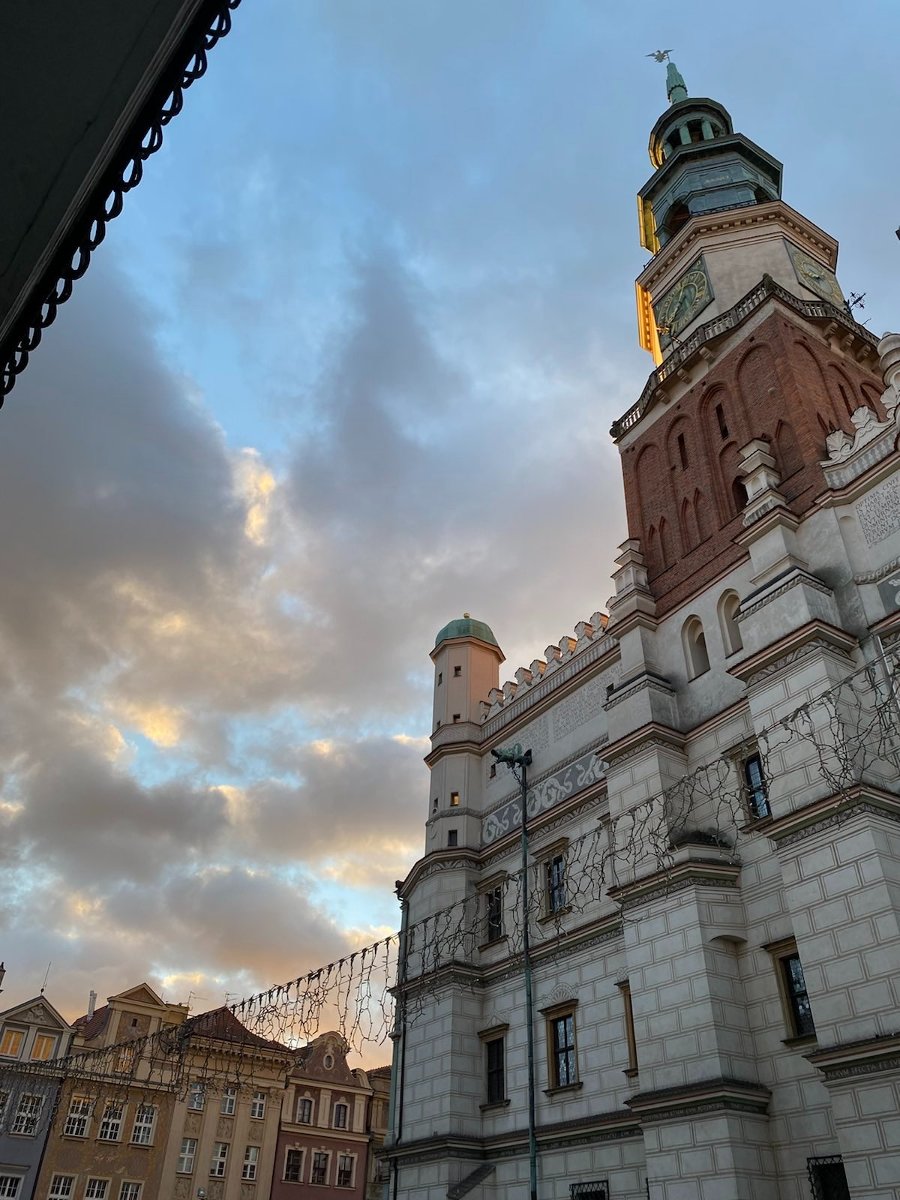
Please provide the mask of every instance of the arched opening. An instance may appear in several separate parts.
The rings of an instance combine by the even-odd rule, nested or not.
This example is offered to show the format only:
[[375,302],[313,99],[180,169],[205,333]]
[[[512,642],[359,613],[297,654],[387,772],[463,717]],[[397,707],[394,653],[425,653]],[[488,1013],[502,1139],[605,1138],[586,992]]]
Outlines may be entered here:
[[682,637],[686,666],[689,679],[694,679],[709,670],[710,665],[702,623],[696,616],[688,618],[683,627]]
[[743,643],[737,619],[740,608],[740,599],[735,591],[726,591],[720,599],[718,607],[719,618],[723,641],[728,656],[743,648]]
[[664,230],[668,237],[674,237],[687,222],[691,216],[691,212],[687,204],[683,202],[675,202],[667,212],[663,226]]
[[699,490],[694,493],[694,510],[698,539],[698,543],[704,541],[710,534],[710,525],[706,502],[704,495]]
[[681,522],[682,543],[684,547],[685,552],[690,552],[697,544],[699,540],[696,533],[696,528],[694,524],[691,504],[689,500],[685,499],[682,503],[680,512]]
[[668,524],[664,518],[661,518],[659,528],[659,534],[660,554],[663,570],[667,569],[673,562],[671,555],[670,537],[668,528]]
[[787,421],[780,421],[776,427],[775,440],[776,455],[780,466],[782,478],[787,478],[803,466],[802,456],[792,426]]

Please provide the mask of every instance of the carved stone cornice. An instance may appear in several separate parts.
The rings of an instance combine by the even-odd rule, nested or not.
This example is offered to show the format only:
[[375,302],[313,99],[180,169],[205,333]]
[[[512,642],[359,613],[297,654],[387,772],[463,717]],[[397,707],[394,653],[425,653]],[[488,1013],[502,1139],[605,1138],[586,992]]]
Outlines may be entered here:
[[848,660],[859,642],[855,636],[823,620],[817,619],[811,621],[730,667],[728,671],[748,687],[768,677],[799,659],[817,650],[836,653]]
[[724,888],[735,888],[739,886],[740,864],[706,859],[690,859],[685,862],[677,864],[626,884],[610,888],[607,894],[625,910],[670,896],[674,893],[694,886]]
[[787,847],[831,828],[838,824],[844,824],[853,817],[867,814],[900,823],[900,797],[876,788],[858,785],[842,793],[825,798],[773,820],[765,829],[766,835],[780,848]]
[[675,729],[657,722],[649,722],[607,746],[604,752],[604,759],[611,766],[652,748],[657,747],[684,752],[687,744],[687,736]]
[[653,690],[667,696],[674,696],[675,688],[666,678],[649,671],[644,671],[639,677],[621,683],[610,695],[604,707],[608,710],[616,707],[642,691]]
[[900,1070],[900,1032],[819,1048],[804,1057],[822,1072],[826,1086],[830,1083],[835,1084],[850,1079]]
[[693,1084],[639,1093],[626,1102],[629,1109],[639,1117],[643,1125],[665,1120],[689,1117],[723,1110],[767,1114],[771,1090],[757,1083],[728,1077],[719,1077]]

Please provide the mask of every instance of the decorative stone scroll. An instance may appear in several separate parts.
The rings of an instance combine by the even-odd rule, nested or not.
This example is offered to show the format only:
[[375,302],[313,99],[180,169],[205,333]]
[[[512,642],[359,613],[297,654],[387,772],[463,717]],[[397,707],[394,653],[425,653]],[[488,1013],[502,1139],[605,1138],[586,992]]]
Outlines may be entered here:
[[[604,774],[602,759],[592,750],[527,790],[527,811],[529,820],[601,780]],[[518,796],[484,818],[482,830],[482,845],[488,845],[521,826],[521,805]]]

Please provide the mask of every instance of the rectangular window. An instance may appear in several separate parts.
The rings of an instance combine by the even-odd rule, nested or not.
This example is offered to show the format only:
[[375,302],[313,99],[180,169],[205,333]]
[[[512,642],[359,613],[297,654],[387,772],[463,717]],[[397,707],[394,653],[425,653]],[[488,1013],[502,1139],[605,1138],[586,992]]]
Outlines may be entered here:
[[455,829],[450,829],[447,834],[447,848],[454,848],[458,846],[458,831]]
[[623,981],[617,984],[622,997],[624,1010],[626,1043],[628,1055],[628,1065],[624,1072],[628,1077],[638,1074],[638,1065],[631,991],[629,981]]
[[348,1105],[344,1103],[339,1103],[334,1105],[333,1116],[333,1127],[341,1129],[346,1129],[348,1120]]
[[553,1016],[549,1023],[550,1027],[552,1059],[551,1064],[551,1087],[556,1088],[571,1086],[577,1082],[577,1073],[574,1010]]
[[460,678],[462,673],[462,668],[460,665],[456,665],[453,669],[454,673],[454,677]]
[[37,1034],[34,1040],[31,1056],[32,1060],[41,1061],[47,1061],[53,1058],[57,1044],[57,1040],[56,1036],[44,1034]]
[[814,1200],[852,1200],[847,1182],[843,1162],[840,1155],[812,1158],[807,1159],[808,1174]]
[[461,713],[454,713],[452,717],[453,723],[459,723],[461,719]]
[[322,1185],[327,1183],[328,1169],[330,1155],[325,1152],[314,1152],[312,1158],[312,1165],[310,1181],[313,1184],[317,1184]]
[[136,1055],[136,1048],[130,1045],[121,1047],[118,1052],[114,1068],[115,1071],[122,1074],[131,1072],[134,1066]]
[[487,943],[495,942],[504,936],[503,924],[503,886],[499,885],[490,889],[485,895],[485,939]]
[[244,1160],[242,1168],[242,1180],[255,1180],[257,1175],[259,1152],[259,1147],[252,1145],[248,1145],[245,1150]]
[[[0,1056],[11,1057],[18,1058],[21,1052],[25,1036],[24,1031],[10,1028],[5,1028],[0,1039]],[[22,1177],[14,1176],[9,1176],[9,1178],[18,1180]]]
[[63,1132],[65,1136],[84,1138],[87,1134],[92,1108],[92,1103],[89,1097],[79,1096],[72,1096],[69,1109],[64,1125]]
[[460,802],[460,793],[457,791],[450,791],[450,806],[453,807],[459,806]]
[[85,1200],[107,1200],[109,1188],[109,1180],[96,1178],[88,1178],[85,1190]]
[[250,1118],[256,1120],[261,1120],[265,1118],[266,1100],[266,1093],[258,1091],[253,1094],[250,1109]]
[[119,1200],[140,1200],[142,1189],[142,1182],[124,1181],[121,1184],[119,1194]]
[[36,1133],[43,1105],[43,1097],[31,1094],[24,1094],[20,1099],[10,1132],[16,1134],[32,1136]]
[[746,791],[747,803],[752,817],[758,819],[770,816],[771,812],[768,801],[766,783],[762,765],[761,757],[757,752],[744,760],[743,767],[744,784]]
[[226,1087],[222,1095],[220,1106],[220,1113],[223,1115],[231,1115],[235,1114],[237,1089],[234,1087]]
[[677,438],[677,442],[681,468],[686,469],[688,465],[688,459],[684,434],[680,433]]
[[0,1197],[3,1200],[15,1200],[19,1195],[19,1190],[22,1180],[21,1175],[13,1175],[0,1173]]
[[205,1106],[205,1085],[200,1082],[193,1082],[190,1087],[187,1106],[189,1110],[198,1111],[202,1111]]
[[609,1200],[608,1182],[605,1180],[601,1181],[597,1180],[570,1184],[570,1200]]
[[181,1143],[177,1168],[177,1172],[181,1174],[192,1174],[193,1172],[198,1143],[196,1138],[184,1137]]
[[497,772],[496,764],[491,764],[489,771],[489,778],[493,780],[496,776]]
[[136,1110],[131,1137],[131,1143],[139,1145],[152,1145],[156,1116],[156,1107],[151,1105],[139,1105]]
[[296,1114],[297,1123],[304,1124],[311,1124],[313,1119],[313,1103],[311,1099],[306,1097],[300,1097],[297,1102],[297,1116]]
[[546,888],[547,910],[549,914],[560,913],[566,906],[565,859],[564,854],[558,853],[551,858],[545,863],[546,877]]
[[303,1169],[303,1162],[304,1150],[295,1148],[286,1150],[283,1177],[284,1181],[298,1183],[302,1181]]
[[116,1103],[107,1103],[103,1113],[98,1134],[98,1140],[109,1141],[116,1141],[120,1139],[124,1112],[122,1104]]
[[442,672],[439,672],[437,678],[437,685],[440,686],[442,685]]
[[342,1154],[338,1156],[336,1186],[341,1187],[352,1187],[353,1183],[353,1175],[354,1159],[351,1155]]
[[485,1042],[486,1086],[486,1104],[500,1104],[506,1099],[505,1090],[505,1039],[501,1037],[496,1037]]
[[55,1174],[52,1179],[48,1195],[47,1200],[70,1200],[74,1190],[75,1177],[71,1175]]
[[224,1142],[215,1142],[213,1149],[209,1174],[214,1177],[224,1177],[226,1172],[226,1167],[229,1148],[229,1144]]
[[794,1035],[798,1037],[815,1036],[815,1030],[809,998],[807,993],[802,965],[798,954],[794,952],[780,960],[786,994],[791,1015]]

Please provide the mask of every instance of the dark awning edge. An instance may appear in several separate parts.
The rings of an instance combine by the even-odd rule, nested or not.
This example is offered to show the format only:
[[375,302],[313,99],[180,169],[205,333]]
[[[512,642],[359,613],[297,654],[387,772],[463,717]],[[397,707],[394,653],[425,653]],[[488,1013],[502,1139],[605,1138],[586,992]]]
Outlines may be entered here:
[[185,90],[206,73],[209,51],[231,30],[233,12],[242,0],[205,0],[189,23],[147,99],[123,137],[118,150],[85,201],[49,265],[25,303],[22,314],[0,348],[2,379],[0,386],[0,407],[39,343],[44,329],[54,322],[59,306],[71,297],[74,282],[86,272],[93,252],[104,238],[107,224],[122,212],[125,194],[141,181],[144,163],[162,144],[164,127],[182,110]]

